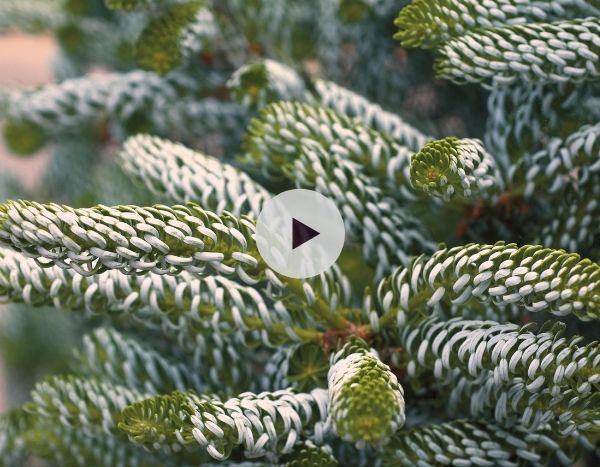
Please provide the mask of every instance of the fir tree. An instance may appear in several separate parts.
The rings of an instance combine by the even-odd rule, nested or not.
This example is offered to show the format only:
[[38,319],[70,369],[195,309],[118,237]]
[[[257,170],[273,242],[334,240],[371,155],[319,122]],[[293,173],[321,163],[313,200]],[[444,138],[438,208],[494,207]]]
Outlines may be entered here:
[[[67,368],[36,383],[29,400],[0,417],[0,465],[25,465],[33,459],[69,466],[242,465],[326,466],[341,465],[568,465],[600,448],[600,347],[597,322],[600,318],[600,25],[598,0],[455,0],[217,1],[175,0],[27,1],[0,4],[0,30],[50,31],[62,48],[54,65],[56,83],[33,89],[0,90],[6,146],[22,158],[48,147],[54,153],[40,189],[27,192],[6,173],[0,173],[0,300],[21,313],[29,307],[45,315],[50,307],[66,310],[82,335]],[[332,199],[344,218],[348,243],[337,265],[313,278],[296,280],[277,273],[260,256],[254,232],[261,209],[275,194],[294,187],[315,190]],[[102,74],[88,72],[98,66],[110,70]]]

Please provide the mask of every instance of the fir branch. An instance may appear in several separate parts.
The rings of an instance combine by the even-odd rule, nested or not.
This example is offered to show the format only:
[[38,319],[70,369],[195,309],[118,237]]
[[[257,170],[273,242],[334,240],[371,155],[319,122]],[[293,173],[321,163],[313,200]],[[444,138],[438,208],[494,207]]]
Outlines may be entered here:
[[265,390],[277,390],[291,388],[300,392],[306,392],[319,387],[327,387],[327,373],[329,369],[328,360],[320,343],[305,343],[279,349],[269,358],[264,367],[264,373],[261,379],[261,388]]
[[314,83],[314,92],[320,105],[330,108],[338,112],[357,119],[376,130],[389,135],[398,144],[405,146],[413,151],[417,151],[424,146],[431,137],[425,134],[407,122],[400,116],[384,109],[379,105],[371,102],[364,97],[330,81],[318,79]]
[[552,218],[548,220],[541,230],[538,237],[539,243],[551,247],[559,247],[568,249],[572,251],[581,251],[591,246],[600,231],[600,187],[600,179],[597,175],[582,178],[579,186],[565,191]]
[[502,426],[510,426],[519,425],[531,432],[542,428],[550,422],[554,428],[556,435],[564,438],[577,433],[594,432],[599,430],[597,405],[600,394],[582,395],[571,389],[558,391],[548,388],[543,388],[532,393],[527,390],[527,382],[520,378],[514,378],[509,385],[498,385],[491,372],[487,374],[483,373],[474,381],[470,377],[461,376],[443,385],[452,389],[448,398],[447,414],[459,413],[466,408],[470,416],[475,419],[493,413],[495,421]]
[[246,109],[235,103],[216,99],[212,97],[198,98],[192,96],[174,101],[166,95],[157,97],[153,103],[152,124],[155,129],[156,134],[166,136],[171,139],[187,142],[194,142],[201,138],[216,134],[220,138],[218,142],[227,152],[239,149],[239,145],[248,122],[248,115]]
[[492,377],[496,387],[518,379],[524,381],[526,392],[535,393],[546,389],[555,395],[566,389],[572,389],[581,395],[596,391],[600,382],[600,347],[597,341],[582,347],[577,345],[581,338],[563,338],[564,327],[557,324],[550,330],[543,330],[536,334],[529,331],[527,326],[523,327],[513,324],[500,324],[489,321],[474,321],[457,318],[444,321],[437,318],[429,318],[416,324],[410,324],[400,330],[397,342],[406,353],[406,368],[409,376],[415,377],[430,369],[436,378],[442,380],[457,370],[468,378],[476,379],[483,374]]
[[32,422],[31,415],[21,408],[16,408],[5,413],[0,416],[0,466],[5,467],[10,467],[16,465],[25,465],[28,456],[26,443],[24,435],[30,427]]
[[241,333],[248,344],[261,342],[270,347],[289,341],[317,341],[322,333],[307,326],[314,325],[314,320],[305,312],[309,303],[314,303],[316,297],[326,301],[334,311],[338,305],[348,305],[351,294],[348,288],[344,289],[345,278],[335,271],[331,274],[306,281],[303,286],[304,294],[295,299],[279,289],[274,290],[276,303],[272,305],[253,288],[242,285],[221,276],[198,278],[183,271],[174,277],[151,273],[140,275],[128,275],[115,270],[84,277],[73,270],[57,267],[40,267],[35,260],[6,249],[0,249],[0,300],[39,306],[48,305],[71,310],[84,311],[92,315],[127,314],[149,327],[161,326],[165,333],[197,347],[196,335],[208,332],[225,335]]
[[433,141],[426,144],[421,151],[413,156],[411,162],[411,178],[413,186],[431,195],[441,197],[447,202],[454,197],[470,198],[483,195],[488,197],[502,189],[504,184],[495,161],[484,149],[479,140],[451,138]]
[[487,302],[498,306],[517,305],[528,311],[535,312],[543,311],[563,316],[571,313],[583,320],[599,319],[600,299],[598,284],[600,279],[600,265],[573,253],[536,246],[521,246],[499,242],[494,245],[471,244],[437,251],[431,258],[419,257],[407,268],[400,268],[380,283],[377,293],[380,309],[386,315],[381,317],[379,325],[383,327],[397,319],[404,320],[405,313],[414,315],[417,310],[436,307],[443,300],[454,305],[468,306],[469,300]]
[[330,447],[326,445],[318,446],[308,440],[297,445],[293,452],[282,457],[278,461],[278,465],[281,467],[306,467],[310,466],[335,467],[339,464],[333,455]]
[[97,379],[137,390],[149,394],[157,394],[180,390],[194,389],[201,392],[206,387],[196,373],[192,373],[184,365],[168,360],[157,352],[133,339],[108,328],[100,328],[84,336],[81,350],[76,352],[77,363],[76,365],[78,372]]
[[137,41],[136,50],[138,64],[143,69],[156,72],[160,74],[166,74],[182,64],[187,57],[202,50],[216,35],[218,31],[215,21],[211,12],[204,7],[204,1],[193,1],[174,4],[163,14],[149,23]]
[[41,417],[66,426],[76,428],[93,436],[94,431],[100,429],[110,435],[117,435],[116,427],[121,419],[121,412],[126,406],[143,398],[144,394],[122,386],[116,386],[98,381],[72,377],[60,377],[54,376],[36,385],[31,395],[33,402],[26,407],[35,417]]
[[543,193],[554,194],[560,191],[575,178],[583,181],[592,174],[600,172],[600,124],[583,126],[563,140],[556,138],[552,139],[544,149],[523,159],[517,168],[514,178],[517,185],[522,181],[525,197],[531,197],[535,194]]
[[319,145],[333,158],[352,161],[360,165],[366,174],[394,188],[395,194],[402,199],[415,200],[415,194],[411,191],[409,182],[410,178],[409,168],[411,153],[407,148],[397,145],[390,138],[367,127],[355,119],[351,119],[330,109],[298,103],[282,102],[268,106],[262,110],[260,116],[251,122],[244,146],[245,151],[244,162],[249,168],[258,170],[266,177],[272,180],[281,179],[284,175],[280,169],[294,159],[308,142]]
[[206,209],[220,214],[226,210],[237,216],[247,214],[257,217],[266,201],[270,199],[270,195],[266,190],[244,173],[233,167],[216,159],[191,150],[182,145],[147,135],[137,135],[126,141],[120,154],[120,163],[124,170],[133,178],[141,181],[154,193],[167,196],[175,202],[197,201]]
[[103,75],[94,75],[67,80],[61,83],[48,85],[38,90],[20,92],[13,97],[8,114],[8,126],[5,130],[5,137],[11,147],[34,146],[28,152],[38,149],[47,138],[92,128],[107,120],[113,125],[124,128],[140,117],[142,111],[151,125],[160,125],[159,111],[164,110],[159,106],[163,102],[178,103],[184,95],[194,92],[199,85],[186,77],[175,74],[162,78],[152,73],[134,71],[125,74],[114,73]]
[[0,32],[4,32],[8,30],[22,30],[28,32],[37,32],[54,29],[65,22],[65,15],[60,9],[60,0],[3,0],[0,5]]
[[336,312],[337,302],[328,302],[298,279],[282,279],[265,264],[257,251],[254,236],[255,223],[246,218],[238,219],[229,214],[219,216],[192,203],[170,207],[159,205],[152,207],[121,206],[74,209],[66,206],[22,201],[0,204],[0,244],[8,245],[38,259],[46,266],[53,264],[65,269],[72,269],[85,277],[111,269],[121,270],[127,273],[145,271],[174,275],[184,270],[194,274],[204,275],[217,273],[226,276],[233,276],[250,285],[269,284],[276,290],[286,289],[298,298],[307,298],[304,302],[315,313],[315,318],[336,328],[345,328],[346,320]]
[[235,71],[227,83],[229,89],[234,99],[242,105],[252,110],[258,110],[269,104],[282,100],[291,101],[304,101],[310,99],[310,97],[305,80],[301,74],[294,69],[276,61],[267,59],[254,63],[246,64]]
[[91,465],[97,467],[154,467],[182,465],[164,456],[157,457],[156,453],[150,454],[126,441],[93,429],[89,435],[77,429],[49,423],[45,419],[38,423],[24,435],[28,449],[36,456],[62,466],[77,467],[87,467]]
[[364,341],[357,338],[351,340],[331,358],[331,367],[328,374],[329,400],[329,422],[338,436],[347,441],[362,443],[367,442],[375,444],[385,443],[404,423],[404,391],[387,365],[383,364],[374,352],[370,351]]
[[30,255],[47,259],[46,264],[55,264],[63,268],[72,268],[82,275],[90,275],[110,269],[117,269],[129,272],[140,271],[175,274],[182,270],[205,275],[208,268],[221,274],[237,276],[246,283],[255,284],[267,268],[258,255],[253,238],[254,224],[246,219],[238,219],[228,214],[218,216],[191,203],[186,206],[169,207],[158,205],[146,208],[129,206],[83,208],[78,209],[52,204],[43,204],[27,201],[0,204],[0,237],[3,244],[13,247]]
[[394,24],[400,29],[393,38],[400,41],[403,47],[435,48],[452,38],[461,36],[474,30],[530,22],[545,22],[579,16],[595,16],[600,14],[600,4],[595,0],[562,0],[550,2],[542,0],[525,1],[513,0],[491,0],[484,5],[472,0],[446,1],[414,0],[411,4],[402,9]]
[[235,99],[251,109],[262,108],[269,104],[279,101],[301,101],[322,106],[333,110],[339,114],[358,119],[362,123],[390,136],[397,143],[415,151],[419,150],[430,138],[407,123],[399,116],[386,110],[362,96],[331,81],[320,79],[308,80],[292,68],[270,59],[239,68],[228,83]]
[[565,452],[554,439],[554,433],[550,427],[530,434],[520,426],[511,427],[509,430],[495,424],[465,420],[457,420],[449,422],[414,428],[410,430],[398,432],[387,446],[382,457],[382,466],[401,466],[466,465],[476,459],[482,465],[528,465],[532,463],[539,465],[546,465],[552,455],[556,456],[563,465],[572,465],[580,450],[572,447]]
[[235,398],[224,401],[211,397],[178,392],[145,400],[129,406],[123,412],[123,420],[118,427],[134,442],[155,449],[179,449],[184,446],[198,445],[214,458],[220,460],[227,459],[237,445],[243,447],[246,456],[250,458],[263,456],[268,453],[285,454],[291,452],[295,444],[300,441],[299,436],[312,426],[317,437],[321,438],[324,434],[324,420],[326,416],[326,390],[319,389],[307,394],[297,394],[291,391],[280,391],[260,394],[244,393]]
[[590,102],[594,93],[594,87],[586,83],[577,85],[572,83],[558,84],[516,83],[515,85],[495,87],[488,97],[488,115],[485,142],[486,147],[497,157],[502,157],[502,164],[507,170],[514,161],[518,161],[527,154],[545,149],[547,142],[554,137],[565,139],[581,125],[595,122],[593,109],[581,104]]
[[488,85],[506,85],[519,80],[542,83],[552,82],[557,83],[573,82],[577,83],[589,80],[597,80],[600,76],[600,47],[597,39],[600,34],[600,20],[592,17],[586,19],[522,25],[488,29],[466,35],[449,41],[439,49],[439,56],[434,67],[439,77],[449,79],[458,84],[473,82],[483,82]]
[[359,165],[347,160],[340,160],[332,156],[319,144],[306,140],[293,164],[279,166],[291,181],[295,181],[297,186],[316,190],[333,200],[344,215],[347,230],[356,242],[363,245],[362,250],[364,260],[375,268],[375,275],[379,278],[400,264],[408,264],[412,253],[435,250],[435,246],[423,229],[420,222],[400,207],[399,203],[383,194],[373,181],[361,173]]

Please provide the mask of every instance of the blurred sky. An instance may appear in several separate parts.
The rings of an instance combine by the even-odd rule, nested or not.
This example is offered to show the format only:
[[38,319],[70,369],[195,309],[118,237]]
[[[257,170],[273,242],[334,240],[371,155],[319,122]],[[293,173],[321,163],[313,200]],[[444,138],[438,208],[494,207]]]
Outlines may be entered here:
[[[57,51],[57,46],[53,39],[48,36],[38,35],[34,36],[17,33],[0,35],[0,87],[25,86],[34,86],[52,81],[51,62]],[[9,154],[5,148],[0,137],[0,170],[7,170],[17,174],[26,186],[32,187],[39,179],[39,175],[47,162],[47,154],[42,152],[32,157],[24,159]]]

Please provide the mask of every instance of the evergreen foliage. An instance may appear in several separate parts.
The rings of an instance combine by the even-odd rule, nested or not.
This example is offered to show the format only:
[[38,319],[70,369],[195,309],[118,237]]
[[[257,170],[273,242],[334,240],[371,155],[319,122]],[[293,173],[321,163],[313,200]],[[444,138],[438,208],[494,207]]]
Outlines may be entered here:
[[[570,465],[586,456],[596,466],[600,439],[600,245],[600,25],[598,0],[417,0],[409,1],[371,0],[294,1],[282,0],[110,0],[45,2],[32,0],[0,4],[0,30],[48,31],[57,38],[61,53],[54,65],[57,82],[31,89],[0,90],[5,146],[20,156],[51,148],[52,158],[38,188],[26,190],[6,171],[0,171],[0,300],[26,321],[48,319],[50,307],[66,311],[80,342],[59,374],[40,375],[28,401],[0,416],[0,465],[135,466],[419,466]],[[275,271],[260,257],[255,236],[258,215],[273,195],[294,187],[314,190],[334,201],[344,220],[348,242],[337,264],[314,278],[294,280]],[[23,369],[31,368],[13,342],[35,351],[36,342],[13,328],[10,342],[0,313],[0,348]],[[51,339],[62,340],[54,325],[45,328]]]

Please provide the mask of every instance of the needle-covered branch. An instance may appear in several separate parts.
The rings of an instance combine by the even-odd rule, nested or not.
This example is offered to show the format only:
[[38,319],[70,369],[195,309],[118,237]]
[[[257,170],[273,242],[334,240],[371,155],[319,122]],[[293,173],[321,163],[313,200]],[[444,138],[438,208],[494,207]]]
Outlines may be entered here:
[[246,218],[238,219],[229,214],[219,216],[192,203],[170,207],[159,205],[147,208],[132,206],[82,208],[78,209],[52,204],[43,204],[27,201],[0,204],[0,242],[35,257],[46,258],[46,264],[55,264],[64,268],[72,268],[82,275],[90,275],[111,269],[116,269],[128,272],[147,271],[165,274],[175,274],[183,270],[196,274],[205,274],[209,271],[236,277],[249,284],[254,284],[265,277],[265,273],[268,269],[258,254],[253,237],[255,224]]
[[282,167],[291,182],[295,182],[297,186],[316,190],[333,200],[343,215],[347,229],[353,240],[362,245],[363,259],[375,269],[376,277],[389,273],[398,265],[408,263],[412,254],[424,251],[434,251],[436,245],[430,239],[417,219],[403,209],[400,203],[384,194],[369,177],[363,176],[360,165],[348,160],[340,160],[327,153],[320,145],[306,142],[297,159]]
[[502,164],[508,169],[528,154],[544,150],[548,141],[553,138],[565,139],[581,125],[596,123],[599,116],[593,105],[594,85],[587,83],[576,85],[572,83],[555,84],[524,83],[520,82],[509,86],[500,86],[493,89],[488,98],[488,116],[486,124],[485,145],[496,157],[502,157]]
[[149,394],[157,394],[169,392],[176,390],[186,390],[191,389],[199,391],[204,390],[206,385],[200,379],[198,375],[192,372],[184,365],[169,360],[156,351],[134,339],[109,328],[100,328],[84,336],[81,350],[76,352],[77,361],[76,366],[78,372],[97,379],[114,384],[136,389],[141,392]]
[[538,430],[550,422],[555,428],[556,434],[564,437],[579,433],[599,431],[598,408],[600,393],[580,394],[575,390],[569,389],[543,388],[532,393],[527,388],[528,384],[527,380],[519,377],[513,378],[509,384],[498,385],[493,376],[493,372],[483,373],[474,380],[458,373],[457,377],[439,385],[449,389],[447,414],[466,412],[475,419],[493,413],[495,421],[502,426],[520,425],[529,431]]
[[443,303],[466,306],[471,302],[490,302],[497,306],[517,305],[530,312],[542,311],[561,316],[572,314],[583,320],[599,319],[600,309],[600,265],[588,259],[581,259],[578,254],[536,246],[521,246],[500,242],[494,245],[473,244],[440,250],[429,258],[423,257],[416,258],[410,266],[396,270],[390,277],[382,281],[377,292],[380,307],[385,316],[380,319],[380,324],[384,325],[428,309],[432,309]]
[[124,126],[142,110],[151,120],[156,103],[165,100],[175,103],[181,95],[188,93],[199,86],[183,76],[171,76],[164,79],[153,73],[138,71],[126,73],[113,73],[75,78],[34,90],[15,94],[10,103],[8,114],[8,122],[4,132],[9,148],[18,153],[28,154],[38,149],[49,139],[79,130],[83,128],[89,129],[108,119],[112,123]]
[[214,39],[218,32],[218,27],[210,10],[204,7],[204,0],[195,0],[171,5],[168,10],[156,18],[150,21],[138,39],[136,46],[137,60],[141,68],[164,74],[183,64],[189,56],[202,50]]
[[137,135],[126,141],[120,154],[120,164],[131,177],[142,182],[154,193],[167,196],[175,202],[187,203],[191,201],[197,202],[204,208],[220,214],[227,210],[236,216],[249,215],[257,218],[265,202],[270,199],[270,195],[265,189],[243,172],[217,159],[187,148],[180,144],[147,135]]
[[438,76],[462,84],[471,82],[502,86],[521,80],[528,82],[547,83],[578,83],[588,80],[598,80],[600,76],[600,44],[598,40],[600,33],[600,19],[593,17],[587,19],[518,25],[480,30],[448,41],[439,50],[439,56],[435,65]]
[[122,386],[117,386],[102,382],[68,376],[70,377],[52,377],[36,385],[31,395],[33,403],[28,404],[27,408],[34,416],[45,418],[68,427],[78,428],[85,433],[92,433],[99,429],[110,435],[118,435],[117,425],[121,419],[121,412],[126,406],[143,398],[145,394]]
[[548,219],[548,223],[544,225],[539,234],[539,242],[545,246],[565,248],[574,251],[581,251],[592,246],[595,238],[600,232],[600,178],[597,174],[582,177],[578,185],[571,187],[562,195],[557,207],[557,210],[552,219]]
[[351,295],[346,278],[335,268],[333,272],[303,282],[300,296],[280,288],[272,288],[272,299],[265,298],[252,287],[243,285],[221,276],[209,276],[201,279],[184,271],[174,276],[152,273],[141,275],[129,275],[113,270],[90,276],[83,276],[72,269],[63,269],[57,266],[42,267],[34,260],[6,249],[0,249],[0,300],[39,306],[44,305],[85,312],[93,316],[129,315],[150,328],[162,326],[167,333],[185,341],[194,342],[198,333],[240,334],[248,344],[261,342],[270,347],[289,341],[318,341],[321,332],[314,328],[314,318],[309,311],[311,305],[321,300],[334,310],[349,303]]
[[353,339],[332,356],[330,369],[328,375],[329,401],[329,422],[336,434],[345,440],[360,443],[385,444],[394,433],[404,425],[405,418],[404,409],[405,405],[403,389],[388,366],[381,362],[376,354],[368,348],[365,342],[359,339]]
[[483,147],[481,142],[477,140],[450,137],[440,140],[436,140],[428,143],[411,159],[411,178],[413,186],[433,196],[442,197],[446,202],[456,197],[466,199],[478,196],[489,197],[501,190],[504,184],[495,160]]
[[548,142],[545,149],[525,157],[516,168],[515,182],[524,184],[524,196],[531,197],[541,192],[551,194],[559,192],[569,183],[573,183],[574,180],[584,180],[592,174],[600,172],[600,124],[583,126],[563,140],[555,138]]
[[525,1],[515,0],[490,0],[483,5],[475,0],[455,0],[451,1],[413,0],[411,4],[402,9],[394,22],[399,29],[394,37],[405,47],[435,48],[452,38],[461,36],[474,30],[530,22],[546,22],[570,17],[600,15],[600,5],[594,0],[562,0],[549,2],[542,0]]
[[473,380],[485,375],[493,380],[493,385],[497,387],[511,383],[516,379],[523,381],[525,392],[532,393],[547,390],[556,395],[567,389],[571,389],[582,395],[597,391],[600,386],[600,344],[596,342],[581,346],[577,343],[582,339],[563,337],[564,327],[557,325],[549,330],[543,330],[536,334],[530,331],[528,327],[520,327],[514,324],[500,324],[489,321],[464,320],[457,318],[446,321],[435,318],[430,318],[421,322],[403,327],[398,334],[397,342],[405,352],[407,372],[412,378],[431,370],[437,379],[449,378],[456,371]]
[[563,465],[572,465],[579,452],[573,440],[569,450],[564,450],[554,439],[554,434],[551,427],[531,433],[517,425],[507,430],[496,424],[467,420],[458,420],[444,423],[418,427],[405,431],[399,431],[386,448],[381,460],[384,466],[402,466],[408,467],[416,465],[430,466],[441,465],[466,465],[477,459],[482,465],[503,465],[507,466],[536,464],[545,465],[554,454]]
[[217,460],[227,459],[238,445],[249,458],[264,456],[269,453],[282,455],[292,452],[295,445],[301,441],[300,436],[308,430],[321,440],[325,433],[324,423],[327,415],[327,392],[320,388],[309,393],[296,393],[286,390],[256,394],[244,393],[235,398],[223,401],[214,397],[177,392],[144,400],[131,405],[124,410],[119,428],[134,442],[152,449],[177,450],[187,446],[199,446]]
[[323,107],[291,102],[282,102],[267,106],[261,111],[260,116],[251,122],[244,146],[245,152],[243,160],[247,168],[256,170],[269,179],[276,180],[284,177],[281,168],[293,161],[308,143],[321,146],[331,157],[354,162],[360,165],[364,173],[383,185],[388,185],[396,197],[413,201],[416,196],[410,186],[410,160],[412,152],[408,149],[395,143],[389,136],[371,129],[357,120]]
[[390,136],[397,143],[415,151],[419,150],[430,138],[403,120],[399,115],[385,110],[379,105],[356,93],[331,81],[320,79],[308,79],[293,68],[272,60],[264,60],[243,67],[237,70],[228,83],[235,99],[249,108],[259,109],[278,101],[301,101],[332,109],[338,113],[356,118],[364,124]]

